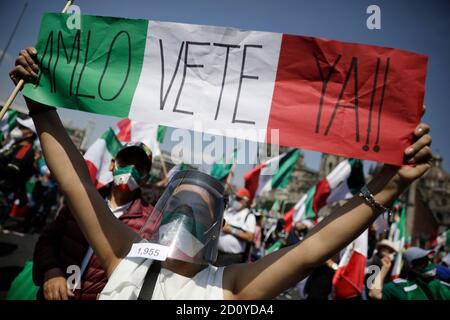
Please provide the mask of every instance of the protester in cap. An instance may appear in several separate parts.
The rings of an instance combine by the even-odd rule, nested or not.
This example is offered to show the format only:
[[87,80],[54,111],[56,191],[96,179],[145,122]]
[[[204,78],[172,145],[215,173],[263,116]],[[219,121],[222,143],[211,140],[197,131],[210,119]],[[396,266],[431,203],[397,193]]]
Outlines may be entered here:
[[[73,299],[92,300],[97,298],[107,281],[106,274],[93,252],[68,207],[64,206],[61,210],[56,220],[45,229],[36,244],[34,252],[33,279],[36,285],[41,287],[37,297],[48,300],[60,300],[69,298]],[[134,230],[139,231],[148,217],[153,207],[145,202],[141,195],[140,188],[148,178],[152,163],[151,159],[152,155],[148,147],[141,143],[128,143],[122,147],[115,158],[111,160],[110,167],[113,177],[113,181],[98,191],[101,194],[111,211],[111,215]],[[73,292],[67,288],[66,279],[68,275],[65,270],[72,265],[80,266],[81,276],[80,288]]]
[[256,219],[253,213],[249,209],[250,192],[245,188],[239,188],[234,196],[230,207],[224,213],[225,224],[220,235],[218,246],[219,251],[216,263],[217,266],[224,266],[232,264],[245,262],[248,258],[250,248],[253,242],[254,235],[256,230]]
[[[10,142],[5,145],[0,152],[0,189],[3,206],[8,206],[13,203],[6,203],[6,199],[11,198],[18,201],[18,207],[23,208],[27,203],[26,189],[25,187],[26,183],[31,177],[35,170],[34,162],[35,158],[35,152],[33,145],[36,138],[35,128],[31,119],[26,120],[18,118],[17,125],[10,133]],[[9,211],[7,208],[0,208],[0,226],[7,220]]]
[[[26,102],[36,126],[47,164],[63,193],[72,212],[110,279],[101,294],[100,299],[272,299],[305,277],[315,268],[347,245],[360,234],[414,181],[424,174],[430,167],[431,157],[429,127],[421,123],[411,134],[415,141],[405,152],[405,161],[413,165],[397,167],[386,165],[377,173],[369,184],[360,190],[361,196],[357,195],[318,224],[300,244],[284,248],[266,256],[253,263],[235,264],[225,267],[212,266],[217,257],[218,238],[222,226],[224,209],[224,185],[207,174],[196,171],[182,171],[175,174],[156,205],[149,222],[145,225],[141,236],[114,217],[110,209],[91,181],[85,162],[65,131],[55,109],[27,98]],[[22,51],[16,61],[16,66],[9,74],[15,83],[22,79],[26,82],[36,82],[38,68],[35,62],[37,52],[33,47]]]
[[444,282],[436,278],[436,266],[430,262],[434,251],[430,250],[426,250],[416,247],[412,247],[403,252],[403,258],[405,265],[407,275],[406,279],[398,278],[384,285],[377,296],[373,295],[371,297],[385,300],[450,300],[450,284]]
[[[386,283],[391,280],[389,276],[391,272],[394,259],[397,252],[395,245],[391,241],[387,239],[383,239],[376,244],[374,252],[371,258],[367,260],[366,267],[366,273],[365,277],[366,291],[365,291],[369,299],[378,299],[382,288],[380,283]],[[372,278],[373,270],[376,270],[376,275],[372,282],[369,283],[369,279]]]

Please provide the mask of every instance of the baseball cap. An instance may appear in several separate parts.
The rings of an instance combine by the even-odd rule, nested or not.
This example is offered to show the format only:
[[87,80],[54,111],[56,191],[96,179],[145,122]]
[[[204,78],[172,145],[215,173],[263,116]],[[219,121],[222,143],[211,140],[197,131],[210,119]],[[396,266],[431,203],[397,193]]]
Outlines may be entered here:
[[124,144],[118,152],[116,156],[116,157],[120,157],[120,156],[125,154],[125,153],[134,149],[141,150],[142,158],[145,159],[148,168],[152,168],[152,152],[150,148],[148,146],[141,142],[129,142]]
[[403,253],[403,258],[408,265],[411,267],[414,261],[434,254],[434,250],[426,250],[416,247],[412,247],[408,249]]
[[248,200],[250,199],[250,193],[248,189],[244,188],[240,188],[240,190],[239,188],[235,194],[237,197],[242,198]]

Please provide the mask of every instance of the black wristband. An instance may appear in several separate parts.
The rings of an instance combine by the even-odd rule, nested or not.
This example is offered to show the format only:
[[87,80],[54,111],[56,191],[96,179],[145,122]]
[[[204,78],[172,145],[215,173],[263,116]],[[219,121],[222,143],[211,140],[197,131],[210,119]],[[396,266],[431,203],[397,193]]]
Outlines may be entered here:
[[46,107],[42,108],[39,108],[29,111],[28,116],[33,117],[35,115],[49,111],[56,110],[56,108],[54,107]]

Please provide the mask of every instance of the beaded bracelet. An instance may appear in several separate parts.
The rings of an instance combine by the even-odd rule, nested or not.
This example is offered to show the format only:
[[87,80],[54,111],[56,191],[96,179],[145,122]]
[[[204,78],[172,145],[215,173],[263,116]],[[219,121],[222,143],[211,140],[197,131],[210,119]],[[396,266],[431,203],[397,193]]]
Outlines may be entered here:
[[376,201],[373,195],[365,184],[361,189],[359,193],[359,196],[363,198],[364,202],[369,206],[377,211],[377,212],[382,213],[387,212],[389,216],[390,215],[392,214],[392,210],[391,209],[384,206]]

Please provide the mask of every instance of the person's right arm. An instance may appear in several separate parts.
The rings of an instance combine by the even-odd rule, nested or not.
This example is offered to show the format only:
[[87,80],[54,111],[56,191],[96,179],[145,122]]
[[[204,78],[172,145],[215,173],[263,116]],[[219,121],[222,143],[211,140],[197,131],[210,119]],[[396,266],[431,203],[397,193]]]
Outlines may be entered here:
[[[123,257],[127,254],[133,242],[138,239],[138,235],[114,217],[92,182],[84,159],[67,134],[56,111],[52,110],[35,114],[33,118],[44,155],[48,166],[60,189],[66,197],[69,208],[77,221],[86,238],[89,242],[103,267],[109,276]],[[36,54],[35,48],[29,48],[20,52],[16,62],[16,66],[10,73],[11,78],[16,84],[21,78],[28,82],[35,82],[37,78],[36,73],[38,68],[34,61]],[[30,111],[43,111],[49,107],[29,99],[25,99]]]

